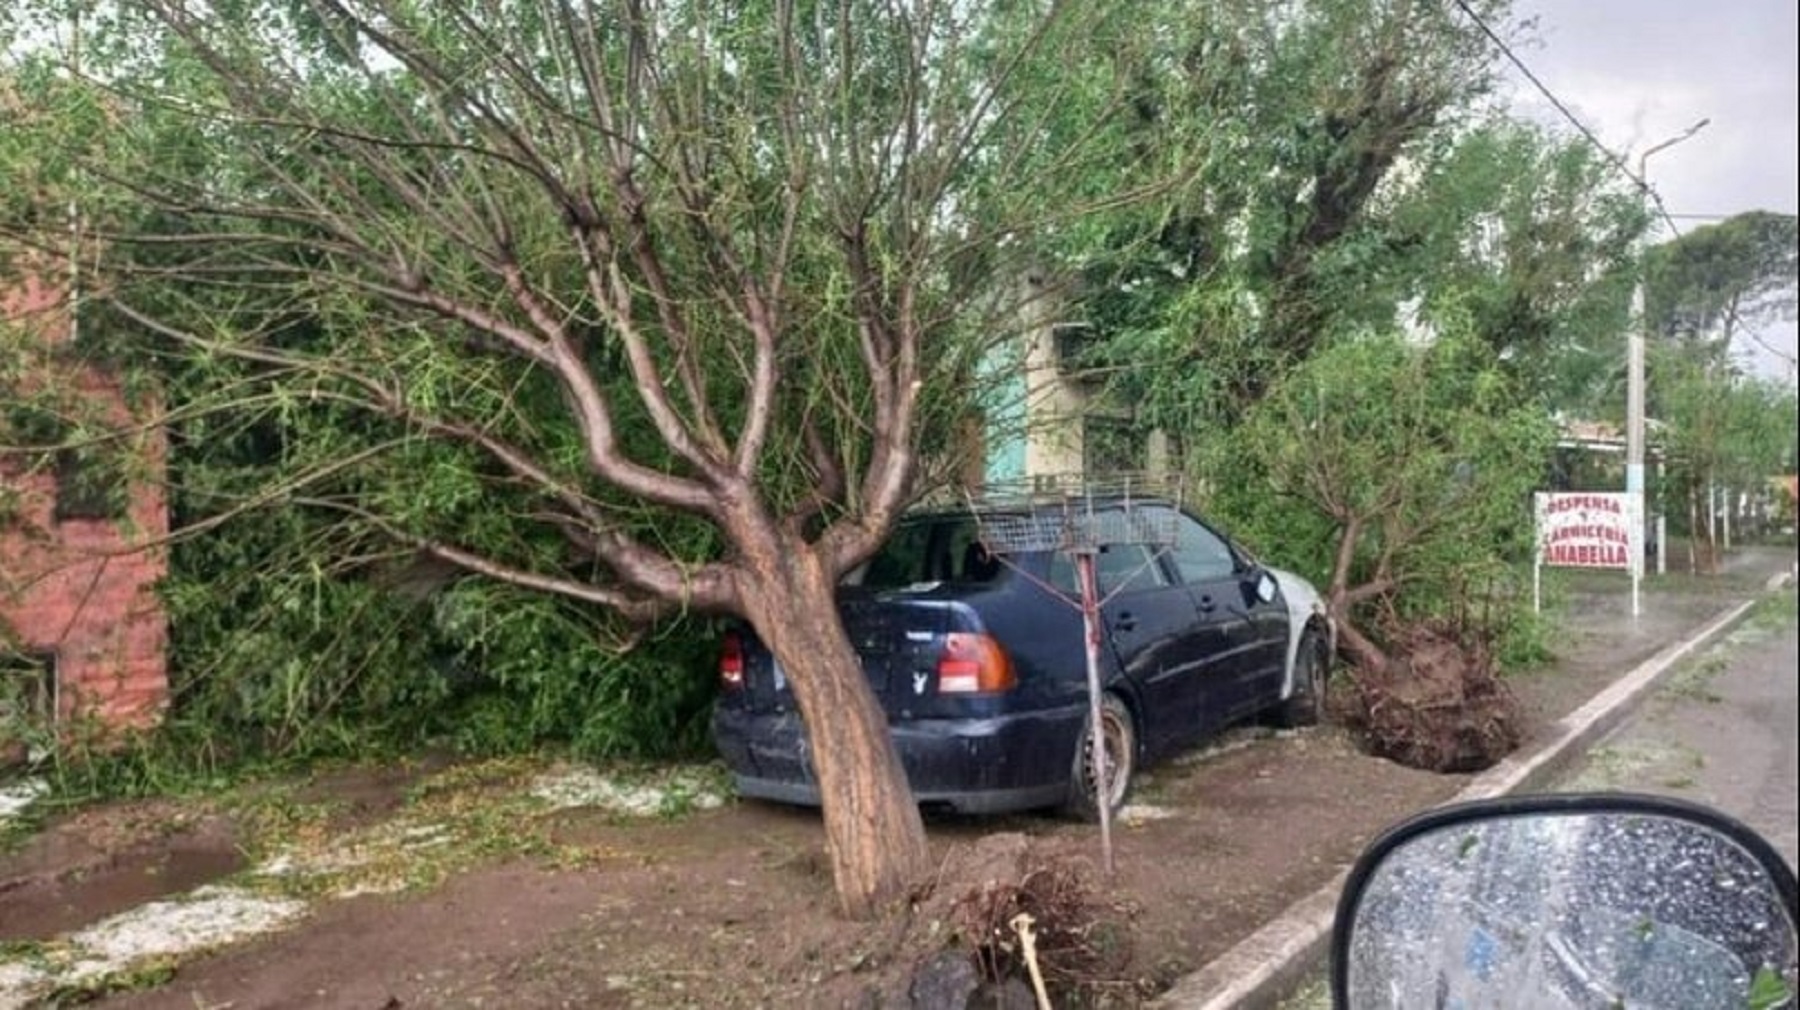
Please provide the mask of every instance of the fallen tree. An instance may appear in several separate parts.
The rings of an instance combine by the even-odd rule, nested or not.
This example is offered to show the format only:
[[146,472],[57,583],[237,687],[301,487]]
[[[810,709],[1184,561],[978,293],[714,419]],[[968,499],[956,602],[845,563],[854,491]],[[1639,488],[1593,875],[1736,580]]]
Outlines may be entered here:
[[1495,668],[1495,643],[1526,602],[1508,589],[1531,544],[1529,502],[1547,458],[1551,426],[1541,411],[1515,397],[1511,383],[1479,341],[1455,331],[1422,345],[1385,332],[1340,340],[1288,375],[1248,417],[1234,440],[1263,478],[1241,494],[1278,502],[1272,512],[1334,545],[1323,580],[1326,606],[1336,621],[1353,691],[1340,708],[1374,752],[1433,770],[1466,770],[1490,764],[1519,743],[1518,708]]

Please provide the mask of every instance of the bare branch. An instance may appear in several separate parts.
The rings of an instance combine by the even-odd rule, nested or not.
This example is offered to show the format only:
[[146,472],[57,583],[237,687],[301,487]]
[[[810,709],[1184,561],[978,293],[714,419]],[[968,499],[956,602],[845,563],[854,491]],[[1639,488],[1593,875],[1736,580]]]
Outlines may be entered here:
[[615,588],[596,585],[575,579],[520,569],[451,543],[413,534],[394,526],[370,512],[343,501],[329,499],[295,498],[295,504],[338,511],[351,515],[379,529],[389,538],[459,567],[509,584],[606,606],[632,621],[647,622],[680,610],[680,599],[645,597]]

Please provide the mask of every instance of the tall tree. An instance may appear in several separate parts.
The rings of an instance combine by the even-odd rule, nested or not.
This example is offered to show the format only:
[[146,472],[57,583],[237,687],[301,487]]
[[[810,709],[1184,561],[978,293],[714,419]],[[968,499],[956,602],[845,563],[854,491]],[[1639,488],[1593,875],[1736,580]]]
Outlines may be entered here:
[[1647,312],[1654,332],[1697,349],[1709,348],[1712,355],[1722,359],[1739,328],[1766,318],[1793,318],[1800,281],[1800,220],[1792,215],[1753,210],[1696,229],[1651,249],[1646,265]]
[[[828,853],[843,908],[859,915],[900,894],[925,864],[924,832],[878,706],[834,612],[837,579],[875,550],[912,493],[927,440],[961,412],[974,364],[1019,311],[1007,294],[1061,228],[1134,193],[1092,186],[1099,165],[1121,180],[1115,109],[1137,19],[1103,5],[1045,2],[990,6],[911,0],[768,0],[733,6],[648,0],[492,0],[450,7],[399,0],[301,0],[277,7],[150,0],[120,8],[93,27],[113,59],[92,76],[121,111],[119,135],[84,163],[83,193],[142,212],[89,247],[116,315],[200,364],[231,359],[271,409],[364,418],[361,439],[279,447],[306,467],[282,489],[283,500],[337,511],[430,557],[509,584],[589,602],[641,621],[691,608],[745,616],[782,662],[801,704],[823,800]],[[1079,133],[1034,128],[1076,104],[1091,117]]]
[[1671,461],[1666,503],[1687,518],[1697,567],[1710,569],[1718,560],[1710,520],[1714,489],[1758,485],[1781,466],[1780,456],[1792,423],[1792,394],[1740,372],[1731,357],[1734,338],[1746,328],[1766,319],[1793,319],[1800,282],[1800,218],[1765,211],[1751,211],[1696,229],[1649,249],[1643,265],[1648,329],[1660,339],[1653,348],[1650,411],[1667,425]]
[[[1135,106],[1141,146],[1196,145],[1196,171],[1180,195],[1111,237],[1110,247],[1087,264],[1091,310],[1100,329],[1120,337],[1119,360],[1178,365],[1183,383],[1147,382],[1146,401],[1168,427],[1228,422],[1334,334],[1391,321],[1404,257],[1418,238],[1384,226],[1419,166],[1433,164],[1475,116],[1492,83],[1494,52],[1472,23],[1451,5],[1413,0],[1324,0],[1307,4],[1251,0],[1242,3],[1189,5],[1171,29],[1176,53],[1151,67],[1137,83]],[[1483,0],[1470,7],[1497,21],[1506,8],[1505,0]]]
[[1647,221],[1639,197],[1604,154],[1580,137],[1558,135],[1528,124],[1496,117],[1463,134],[1438,158],[1423,162],[1418,183],[1400,195],[1385,227],[1390,234],[1407,237],[1407,253],[1391,271],[1399,275],[1398,294],[1417,303],[1420,320],[1430,323],[1446,309],[1453,315],[1468,314],[1476,335],[1517,379],[1517,392],[1551,406],[1581,413],[1610,392],[1619,391],[1636,247]]
[[[1422,4],[1376,0],[1325,0],[1316,4],[1218,4],[1197,18],[1186,59],[1163,64],[1139,89],[1141,122],[1158,125],[1203,116],[1214,128],[1195,137],[1207,154],[1178,204],[1118,235],[1090,274],[1089,306],[1112,341],[1109,362],[1142,421],[1175,433],[1212,511],[1273,558],[1320,578],[1345,629],[1346,653],[1372,678],[1410,678],[1421,635],[1433,638],[1448,619],[1471,652],[1487,654],[1516,612],[1517,596],[1494,591],[1521,554],[1521,498],[1542,474],[1550,406],[1583,400],[1604,384],[1628,312],[1632,248],[1645,222],[1635,194],[1588,144],[1512,121],[1491,108],[1496,48],[1482,27],[1507,23],[1508,3]],[[1452,686],[1492,682],[1485,663],[1473,659]],[[1463,718],[1460,705],[1446,704],[1447,723]]]
[[1722,492],[1729,501],[1746,490],[1760,494],[1770,477],[1786,470],[1793,445],[1796,405],[1794,387],[1742,372],[1729,364],[1678,345],[1657,347],[1654,359],[1657,397],[1667,459],[1666,484],[1661,490],[1664,504],[1688,527],[1691,566],[1701,571],[1715,571],[1720,553],[1714,526],[1717,495]]

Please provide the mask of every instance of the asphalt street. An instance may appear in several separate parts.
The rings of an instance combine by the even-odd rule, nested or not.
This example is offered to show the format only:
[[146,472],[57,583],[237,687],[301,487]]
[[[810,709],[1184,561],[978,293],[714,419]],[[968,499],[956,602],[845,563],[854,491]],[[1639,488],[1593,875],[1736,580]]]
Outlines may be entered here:
[[1702,802],[1738,817],[1769,838],[1792,866],[1800,862],[1800,693],[1800,620],[1796,620],[1795,597],[1791,590],[1764,601],[1752,617],[1703,654],[1689,661],[1647,704],[1638,709],[1558,784],[1560,790],[1617,789],[1666,794]]
[[[1792,867],[1800,864],[1800,641],[1795,591],[1790,589],[1765,599],[1741,625],[1678,668],[1657,692],[1548,787],[1556,791],[1622,790],[1670,795],[1704,803],[1737,817],[1767,837]],[[1282,1010],[1325,1010],[1330,1006],[1322,967],[1281,1006]]]

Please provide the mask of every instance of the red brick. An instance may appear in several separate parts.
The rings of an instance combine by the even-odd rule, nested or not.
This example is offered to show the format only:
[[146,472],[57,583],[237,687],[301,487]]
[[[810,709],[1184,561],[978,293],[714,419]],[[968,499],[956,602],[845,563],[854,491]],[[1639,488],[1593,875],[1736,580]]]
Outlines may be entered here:
[[[140,727],[158,720],[167,699],[166,618],[152,588],[166,570],[162,551],[141,545],[160,541],[169,532],[163,489],[151,483],[132,488],[127,518],[120,522],[79,520],[58,524],[53,519],[55,479],[44,473],[26,475],[0,470],[0,479],[21,495],[18,521],[0,529],[0,622],[33,651],[53,651],[57,657],[59,716],[92,715],[113,728]],[[35,330],[48,347],[67,340],[62,289],[29,275],[0,292],[0,317]],[[77,389],[104,404],[106,415],[121,425],[136,421],[118,383],[96,369],[44,374],[42,381]],[[154,432],[144,444],[154,465],[160,465],[164,441]]]

